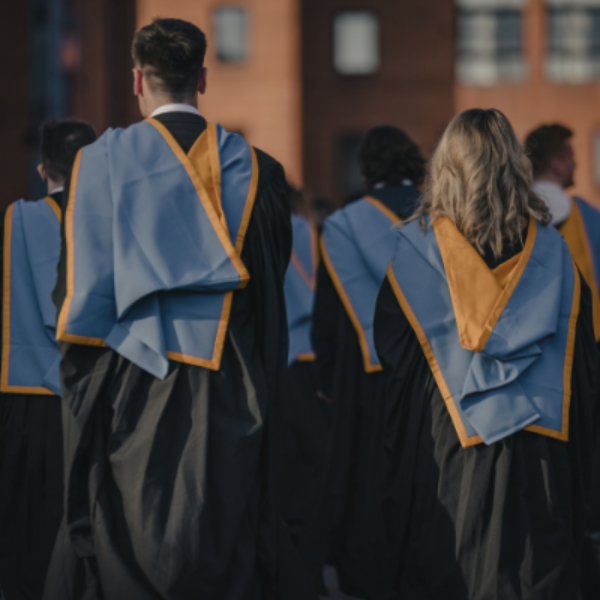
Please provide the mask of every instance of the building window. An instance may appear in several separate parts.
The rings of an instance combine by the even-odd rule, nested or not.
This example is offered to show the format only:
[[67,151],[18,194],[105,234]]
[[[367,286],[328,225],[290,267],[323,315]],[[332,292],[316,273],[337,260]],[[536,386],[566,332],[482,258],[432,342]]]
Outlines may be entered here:
[[247,12],[244,8],[235,6],[224,6],[215,10],[213,14],[213,20],[215,32],[215,45],[217,58],[222,62],[233,63],[240,63],[245,61],[248,52],[247,49],[248,44],[247,37]]
[[600,0],[548,0],[547,26],[548,36],[548,51],[545,69],[547,78],[551,81],[559,83],[584,83],[600,78]]
[[525,75],[525,65],[523,57],[522,24],[522,6],[526,0],[457,0],[458,10],[458,42],[456,71],[458,82],[468,85],[486,86],[500,83],[521,81]]
[[362,138],[360,134],[349,134],[341,137],[338,142],[338,160],[341,192],[345,202],[355,199],[365,193],[365,185],[359,170],[358,159],[358,154]]
[[368,75],[376,72],[379,66],[379,26],[377,18],[373,13],[366,11],[349,11],[340,13],[335,17],[333,25],[333,33],[334,67],[341,75]]

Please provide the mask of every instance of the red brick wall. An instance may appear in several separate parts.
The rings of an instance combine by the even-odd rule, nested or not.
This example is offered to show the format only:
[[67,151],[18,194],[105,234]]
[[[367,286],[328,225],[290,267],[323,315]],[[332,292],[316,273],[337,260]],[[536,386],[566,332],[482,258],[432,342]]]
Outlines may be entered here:
[[72,79],[72,115],[93,123],[99,135],[108,127],[127,126],[140,118],[137,102],[133,94],[132,74],[131,43],[136,27],[136,7],[135,0],[73,0],[72,4],[75,13],[77,28],[76,36],[80,47],[80,63]]
[[[316,194],[323,195],[337,202],[341,202],[339,163],[337,155],[337,139],[346,133],[363,133],[373,125],[387,123],[405,128],[427,153],[431,152],[437,138],[454,113],[454,36],[452,0],[421,0],[417,1],[373,0],[366,2],[359,0],[303,0],[302,7],[304,162],[305,181]],[[380,71],[370,76],[351,77],[339,75],[333,68],[333,18],[337,12],[352,9],[373,11],[379,17],[381,48]]]
[[573,141],[578,166],[575,175],[576,187],[569,191],[578,194],[600,206],[600,191],[595,181],[593,159],[593,136],[600,131],[600,82],[577,85],[559,85],[550,83],[544,76],[543,71],[546,43],[546,15],[543,0],[530,0],[525,11],[523,32],[529,73],[522,83],[481,88],[457,85],[455,93],[456,109],[460,111],[473,107],[488,108],[493,107],[502,110],[511,121],[521,139],[532,129],[543,123],[559,122],[568,126],[576,132]]

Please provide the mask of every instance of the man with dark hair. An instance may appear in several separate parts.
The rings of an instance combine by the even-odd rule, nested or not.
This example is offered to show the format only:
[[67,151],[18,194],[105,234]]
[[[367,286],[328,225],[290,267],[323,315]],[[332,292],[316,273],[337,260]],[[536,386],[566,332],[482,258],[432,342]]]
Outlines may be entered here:
[[221,600],[302,600],[314,597],[284,526],[274,509],[270,487],[280,464],[282,399],[287,363],[287,331],[283,283],[291,251],[291,228],[284,171],[278,162],[219,125],[207,122],[197,109],[198,95],[206,92],[207,72],[203,65],[206,43],[204,34],[192,24],[174,19],[159,19],[138,31],[133,42],[134,88],[144,120],[124,130],[110,130],[79,154],[73,168],[65,217],[64,242],[54,296],[58,309],[57,337],[60,343],[65,445],[65,512],[46,583],[45,600],[82,599],[129,600],[213,598]]
[[94,142],[97,137],[94,129],[90,124],[73,119],[66,118],[64,119],[53,119],[44,123],[41,128],[41,151],[42,161],[38,167],[38,171],[43,181],[47,183],[50,195],[61,194],[55,198],[60,205],[62,201],[62,195],[64,184],[70,173],[77,153],[81,148]]
[[48,196],[38,201],[16,201],[2,213],[3,289],[2,302],[2,332],[3,346],[0,377],[0,584],[7,600],[41,599],[47,569],[63,510],[61,398],[58,363],[60,358],[55,336],[55,309],[50,296],[56,280],[56,267],[60,252],[60,232],[62,189],[78,150],[97,139],[93,128],[86,123],[69,119],[47,121],[41,128],[42,163],[37,167],[48,188]]
[[533,190],[547,205],[552,215],[552,223],[563,235],[580,270],[592,292],[593,315],[596,340],[600,341],[600,213],[580,197],[572,198],[564,192],[574,184],[575,159],[571,140],[574,133],[562,124],[541,125],[526,137],[525,147],[532,164],[535,181]]
[[308,517],[300,549],[311,564],[313,577],[318,580],[325,560],[329,560],[337,566],[343,592],[370,600],[387,598],[391,588],[391,575],[380,498],[381,483],[385,465],[382,440],[384,388],[381,368],[373,346],[372,323],[376,298],[395,247],[394,224],[411,215],[417,206],[425,173],[425,161],[414,141],[401,129],[386,124],[369,129],[363,140],[359,152],[360,171],[370,191],[365,197],[337,211],[325,221],[321,245],[322,264],[318,273],[312,335],[316,358],[317,389],[322,400],[331,404],[334,412],[334,425],[327,480],[317,510]]
[[[574,184],[575,159],[571,140],[574,133],[562,124],[541,125],[528,134],[525,143],[525,149],[531,161],[535,180],[533,189],[546,204],[552,215],[552,223],[561,232],[582,275],[589,287],[591,294],[594,330],[596,342],[600,345],[600,212],[580,197],[571,197],[564,192]],[[600,579],[600,495],[600,478],[595,477],[592,488],[592,496],[589,503],[590,513],[581,568],[582,576],[582,598],[596,598]],[[600,452],[596,452],[595,473],[600,470]]]

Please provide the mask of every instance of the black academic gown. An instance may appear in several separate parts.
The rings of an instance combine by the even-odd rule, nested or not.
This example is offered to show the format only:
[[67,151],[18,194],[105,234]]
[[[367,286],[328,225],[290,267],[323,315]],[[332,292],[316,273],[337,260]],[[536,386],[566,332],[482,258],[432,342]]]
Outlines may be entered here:
[[593,329],[590,292],[583,280],[580,313],[577,324],[570,410],[569,439],[568,443],[524,430],[491,445],[462,448],[448,412],[420,344],[386,278],[380,291],[375,314],[375,344],[387,378],[384,437],[388,463],[384,489],[384,512],[389,535],[396,597],[406,600],[574,600],[578,599],[581,549],[591,477],[593,437],[598,425],[598,358]]
[[[63,512],[63,460],[62,443],[61,400],[58,396],[24,394],[0,393],[0,586],[7,600],[36,600],[42,597],[46,573]],[[4,251],[4,210],[0,215],[0,254]],[[63,193],[57,192],[51,196],[60,206]],[[2,261],[0,259],[0,281],[2,281]]]
[[[590,496],[590,506],[588,526],[584,541],[584,546],[582,560],[582,600],[596,600],[600,595],[600,443],[596,443],[591,491]],[[565,221],[555,224],[556,228],[560,231]],[[600,351],[600,340],[596,344]],[[600,442],[600,434],[595,437]]]
[[[252,276],[246,288],[234,293],[229,327],[219,372],[172,361],[167,377],[160,381],[110,349],[61,343],[66,496],[65,513],[46,584],[44,600],[129,600],[214,598],[220,600],[301,600],[314,598],[282,520],[276,514],[270,491],[271,478],[280,466],[282,407],[287,355],[287,328],[282,284],[291,249],[291,229],[283,168],[269,156],[257,150],[260,173],[256,200],[241,257]],[[169,114],[158,117],[187,152],[203,128],[195,115]],[[64,255],[55,294],[58,306],[64,296]]]
[[317,398],[314,362],[295,361],[289,368],[287,374],[284,447],[283,464],[276,481],[276,501],[279,509],[286,522],[293,539],[297,540],[301,537],[307,513],[324,477],[332,417],[330,407]]
[[[385,459],[381,442],[384,390],[382,373],[365,373],[358,337],[324,264],[319,267],[313,322],[312,340],[316,354],[317,388],[332,400],[333,424],[326,479],[307,516],[305,532],[300,541],[300,549],[315,581],[320,581],[324,563],[336,564],[342,590],[347,594],[373,600],[385,598],[390,588],[390,575],[386,536],[380,501],[380,487],[384,469]],[[373,190],[369,193],[403,219],[414,211],[420,193],[410,185]]]

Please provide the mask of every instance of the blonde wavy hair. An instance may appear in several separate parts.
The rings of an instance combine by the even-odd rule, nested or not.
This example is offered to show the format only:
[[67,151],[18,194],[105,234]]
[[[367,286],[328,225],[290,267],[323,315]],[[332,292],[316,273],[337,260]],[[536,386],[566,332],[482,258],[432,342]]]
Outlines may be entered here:
[[496,259],[501,256],[504,244],[510,244],[518,240],[522,241],[523,217],[530,215],[547,225],[552,219],[546,205],[532,192],[532,167],[510,123],[503,113],[496,109],[471,109],[463,112],[454,118],[447,127],[433,155],[422,203],[410,220],[420,219],[425,228],[425,215],[429,214],[432,220],[445,215],[451,220],[470,243],[482,254],[489,250]]

